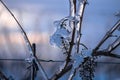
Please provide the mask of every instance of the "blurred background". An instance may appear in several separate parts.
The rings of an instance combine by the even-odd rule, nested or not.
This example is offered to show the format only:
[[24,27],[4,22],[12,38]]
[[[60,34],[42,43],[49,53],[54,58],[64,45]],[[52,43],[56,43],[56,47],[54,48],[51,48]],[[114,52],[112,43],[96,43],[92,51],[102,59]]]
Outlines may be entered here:
[[[54,21],[59,20],[69,15],[69,0],[4,0],[5,3],[8,7],[14,14],[15,16],[23,27],[23,28],[26,32],[31,43],[36,43],[36,55],[37,55],[39,59],[50,60],[64,60],[65,56],[58,47],[54,47],[50,44],[49,40],[51,35],[53,34],[55,30]],[[82,43],[86,44],[86,45],[89,49],[93,49],[98,43],[109,29],[120,19],[120,16],[115,16],[116,14],[120,12],[120,0],[88,0],[88,4],[85,11],[82,30],[82,35],[83,33],[82,39]],[[23,37],[18,26],[15,21],[9,13],[0,2],[0,59],[23,59],[23,60],[30,57],[30,55],[27,47]],[[8,60],[0,60],[0,70],[9,77],[10,76],[11,76],[16,80],[29,80],[30,73],[27,67],[29,67],[29,64],[21,60],[16,61]],[[98,61],[103,61],[118,62],[116,63],[99,63],[96,69],[95,78],[95,80],[120,80],[120,75],[118,74],[120,70],[120,63],[119,65],[120,60],[118,59],[102,57],[101,58],[100,56]],[[56,62],[52,63],[52,62],[47,63],[45,62],[41,62],[41,63],[50,78],[56,71],[62,63],[60,62]],[[100,48],[103,49],[111,42],[112,42],[112,39],[110,39]],[[39,78],[42,80],[42,74],[39,72],[36,79]],[[120,50],[119,51],[120,47],[113,51],[117,54],[119,54]],[[62,80],[66,80],[67,75],[60,79]],[[120,31],[117,32],[117,34],[120,35]]]

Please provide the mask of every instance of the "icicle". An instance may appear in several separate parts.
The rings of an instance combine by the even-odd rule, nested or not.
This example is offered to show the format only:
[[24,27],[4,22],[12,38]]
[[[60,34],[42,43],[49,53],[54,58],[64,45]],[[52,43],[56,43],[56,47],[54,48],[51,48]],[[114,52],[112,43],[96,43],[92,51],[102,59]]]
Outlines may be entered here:
[[[14,15],[4,3],[2,0],[0,0],[0,1],[3,5],[8,11],[14,19],[18,25],[22,35],[26,43],[30,53],[31,53],[32,58],[33,56],[33,52],[32,47],[28,38],[25,31],[24,30],[19,22]],[[46,80],[48,80],[48,78],[43,69],[41,65],[35,56],[34,59],[42,73],[45,79]]]

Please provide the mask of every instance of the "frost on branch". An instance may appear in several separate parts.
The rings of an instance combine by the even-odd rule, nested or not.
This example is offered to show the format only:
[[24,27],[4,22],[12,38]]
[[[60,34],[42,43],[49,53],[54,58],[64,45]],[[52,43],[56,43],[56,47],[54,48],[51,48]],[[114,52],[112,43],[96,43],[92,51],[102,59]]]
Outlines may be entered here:
[[79,54],[74,54],[72,58],[73,62],[73,67],[72,67],[70,75],[68,80],[72,80],[72,79],[75,75],[76,71],[79,67],[80,65],[83,61],[83,57]]
[[[72,59],[73,61],[73,67],[72,67],[70,75],[68,80],[72,80],[72,79],[75,75],[76,74],[76,70],[80,69],[80,74],[82,78],[84,74],[85,76],[88,75],[87,76],[89,75],[85,73],[82,71],[86,71],[87,72],[87,70],[84,69],[88,69],[86,68],[94,70],[94,66],[95,68],[94,64],[95,66],[94,58],[91,57],[92,50],[82,50],[81,54],[77,54],[77,53],[73,55]],[[95,75],[92,73],[92,75],[90,73],[89,76]],[[85,79],[81,78],[84,80],[87,80]],[[90,64],[90,62],[91,62],[91,63]],[[89,72],[89,70],[88,71]]]
[[70,35],[70,31],[69,31],[63,27],[59,28],[58,28],[54,34],[50,37],[50,42],[51,44],[59,47],[59,48],[63,48],[63,46],[69,44],[69,37],[68,36]]
[[71,16],[67,17],[64,18],[59,21],[55,21],[54,23],[56,27],[57,28],[55,32],[50,38],[50,42],[51,44],[56,46],[60,48],[63,48],[67,46],[68,48],[69,44],[69,43],[71,39],[71,35],[72,29],[70,25],[69,26],[69,21],[72,21],[76,23],[77,25],[78,21],[76,18],[77,17],[69,17]]
[[[70,16],[64,18],[59,21],[57,21],[54,23],[56,27],[56,29],[55,33],[51,36],[50,41],[51,44],[56,46],[60,48],[67,53],[66,58],[66,60],[60,68],[59,72],[58,72],[50,79],[55,80],[57,80],[58,79],[66,73],[68,72],[68,68],[70,64],[71,68],[70,66],[71,72],[71,73],[68,80],[72,80],[75,75],[76,71],[80,69],[83,62],[84,62],[84,58],[89,57],[90,57],[92,52],[86,51],[81,51],[82,54],[78,53],[81,52],[77,49],[79,48],[78,45],[75,51],[75,48],[74,48],[76,44],[79,45],[80,45],[81,31],[81,27],[83,15],[84,10],[86,2],[86,0],[79,1],[79,2],[76,0],[69,0],[70,2]],[[76,40],[77,38],[77,42]],[[77,4],[78,3],[80,4]],[[86,46],[85,47],[86,49]]]

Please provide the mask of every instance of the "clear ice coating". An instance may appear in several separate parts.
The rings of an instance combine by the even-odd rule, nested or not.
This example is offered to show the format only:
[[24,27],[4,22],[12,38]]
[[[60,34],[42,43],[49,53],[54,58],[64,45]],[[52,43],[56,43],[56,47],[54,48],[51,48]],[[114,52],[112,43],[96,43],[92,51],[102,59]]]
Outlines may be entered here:
[[80,67],[78,66],[82,63],[83,59],[84,58],[80,55],[82,54],[79,54],[75,53],[72,58],[74,60],[73,67],[74,69],[78,67]]
[[70,37],[72,30],[72,29],[69,23],[71,21],[77,23],[75,24],[79,23],[79,19],[78,16],[72,17],[73,16],[70,16],[66,17],[58,21],[55,21],[54,24],[56,28],[56,30],[54,34],[50,37],[50,43],[55,46],[62,47],[63,46],[63,42],[69,42],[71,35]]
[[[67,42],[69,42],[70,39],[70,35],[71,35],[72,29],[70,28],[70,26],[69,26],[69,21],[71,20],[72,21],[74,19],[73,17],[66,17],[62,19],[60,21],[56,21],[54,23],[57,28],[54,34],[50,37],[50,43],[55,46],[61,47],[60,48],[63,47],[63,42],[65,42],[67,44]],[[69,43],[68,44],[69,44]]]
[[74,73],[76,70],[80,65],[83,61],[83,57],[79,54],[75,53],[72,57],[72,59],[74,62],[73,61],[73,66],[71,70],[70,76],[69,76],[68,80],[71,80],[75,73]]
[[57,34],[53,34],[50,38],[50,44],[54,46],[62,47],[62,40],[61,35]]
[[56,29],[58,30],[54,33],[60,35],[64,38],[67,38],[70,34],[70,32],[66,29],[63,27],[64,28]]

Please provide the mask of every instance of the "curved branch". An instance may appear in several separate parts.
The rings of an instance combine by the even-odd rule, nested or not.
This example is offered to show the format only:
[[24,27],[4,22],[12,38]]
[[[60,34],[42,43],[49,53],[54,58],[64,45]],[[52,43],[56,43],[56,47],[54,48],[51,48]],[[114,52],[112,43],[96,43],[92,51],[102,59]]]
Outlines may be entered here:
[[2,0],[0,0],[0,1],[3,5],[8,11],[14,19],[18,25],[20,29],[24,39],[25,39],[26,44],[29,50],[31,56],[35,58],[34,59],[38,66],[41,71],[42,72],[45,79],[48,80],[48,78],[42,66],[39,62],[39,61],[35,55],[34,57],[34,52],[32,48],[32,46],[26,34],[26,33],[22,27],[22,26],[19,22],[14,15],[10,10],[4,3]]
[[22,26],[19,22],[14,15],[6,5],[2,0],[0,0],[0,1],[10,14],[14,19],[18,25],[25,40],[30,51],[32,51],[33,54],[32,46],[26,34],[26,33],[22,27]]
[[84,47],[84,48],[88,50],[88,48],[85,44],[81,43],[79,44]]

